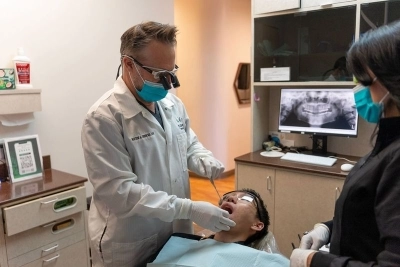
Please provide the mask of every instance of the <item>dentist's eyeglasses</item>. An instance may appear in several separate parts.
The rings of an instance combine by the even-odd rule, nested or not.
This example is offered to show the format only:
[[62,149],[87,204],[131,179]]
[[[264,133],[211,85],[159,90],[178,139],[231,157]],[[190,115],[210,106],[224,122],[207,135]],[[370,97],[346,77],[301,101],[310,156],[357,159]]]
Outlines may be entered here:
[[171,84],[171,82],[175,89],[176,88],[180,86],[180,84],[176,75],[176,71],[177,72],[179,68],[175,63],[174,69],[170,71],[168,70],[162,69],[146,66],[141,63],[134,58],[130,56],[126,55],[121,56],[126,57],[130,59],[136,64],[148,72],[151,73],[156,80],[160,80],[161,84],[163,84],[164,88],[168,90],[172,88],[170,84]]

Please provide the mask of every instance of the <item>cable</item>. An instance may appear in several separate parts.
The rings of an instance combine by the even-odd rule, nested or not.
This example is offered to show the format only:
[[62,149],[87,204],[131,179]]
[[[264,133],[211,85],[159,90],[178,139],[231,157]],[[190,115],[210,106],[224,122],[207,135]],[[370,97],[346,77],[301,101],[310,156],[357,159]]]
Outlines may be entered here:
[[343,159],[344,160],[351,163],[355,163],[354,164],[358,162],[354,161],[352,161],[348,159],[340,157],[330,156],[328,157],[330,158]]

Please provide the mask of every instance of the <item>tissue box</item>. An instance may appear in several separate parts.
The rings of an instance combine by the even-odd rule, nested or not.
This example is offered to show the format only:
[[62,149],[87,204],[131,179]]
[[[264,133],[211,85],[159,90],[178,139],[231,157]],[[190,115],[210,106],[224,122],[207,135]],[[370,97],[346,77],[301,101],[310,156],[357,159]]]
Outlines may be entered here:
[[5,68],[1,69],[0,67],[0,90],[9,89],[15,89],[15,78],[14,69],[10,68]]

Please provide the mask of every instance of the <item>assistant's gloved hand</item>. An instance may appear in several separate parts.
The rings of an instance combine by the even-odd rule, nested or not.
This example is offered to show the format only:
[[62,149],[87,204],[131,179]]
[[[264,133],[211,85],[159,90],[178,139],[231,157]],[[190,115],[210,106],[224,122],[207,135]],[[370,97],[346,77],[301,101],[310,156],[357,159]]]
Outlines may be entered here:
[[327,226],[321,223],[319,223],[314,225],[314,229],[307,234],[302,237],[299,249],[305,249],[318,250],[324,245],[328,243],[329,239],[329,233],[330,235],[329,229]]
[[[308,261],[308,259],[309,255],[316,252],[317,251],[312,250],[298,249],[294,249],[290,257],[290,267],[305,267],[309,266]],[[311,260],[309,261],[310,263],[311,261]]]
[[229,218],[229,213],[226,211],[210,203],[202,201],[192,201],[188,199],[178,199],[181,203],[181,207],[179,213],[175,218],[178,219],[189,219],[191,220],[200,226],[210,230],[214,232],[225,231],[229,231],[231,226],[232,227],[237,224]]
[[225,169],[223,164],[219,161],[213,157],[209,156],[205,157],[200,157],[200,172],[204,174],[204,176],[205,176],[213,180],[221,175]]

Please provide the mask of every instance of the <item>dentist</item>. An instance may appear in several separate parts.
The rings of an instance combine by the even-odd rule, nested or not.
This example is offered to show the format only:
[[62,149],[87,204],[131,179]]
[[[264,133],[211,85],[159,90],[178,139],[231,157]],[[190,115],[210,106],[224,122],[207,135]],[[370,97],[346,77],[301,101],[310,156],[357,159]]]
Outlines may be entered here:
[[213,179],[219,176],[225,168],[199,141],[190,127],[190,120],[183,104],[175,95],[168,93],[169,89],[180,86],[176,74],[178,67],[175,63],[176,27],[155,22],[145,22],[129,28],[121,37],[121,54],[122,76],[117,78],[112,89],[103,95],[88,111],[82,129],[82,143],[89,179],[93,186],[93,195],[89,215],[89,233],[91,241],[92,261],[94,267],[105,266],[144,266],[154,258],[155,254],[174,232],[193,233],[192,222],[216,232],[223,230],[227,231],[236,224],[228,218],[230,213],[207,202],[190,201],[189,169],[198,174]]

